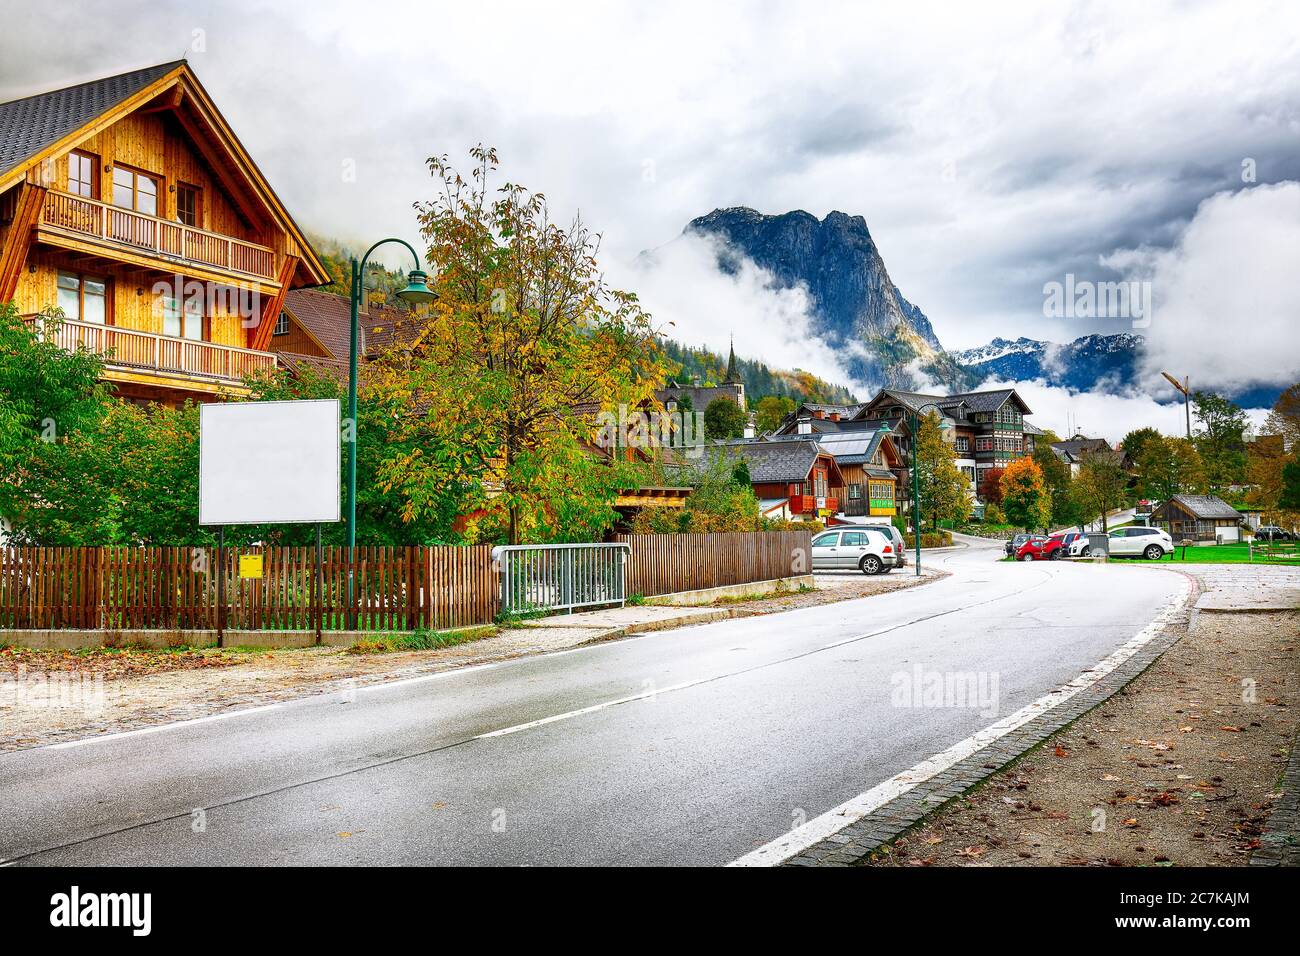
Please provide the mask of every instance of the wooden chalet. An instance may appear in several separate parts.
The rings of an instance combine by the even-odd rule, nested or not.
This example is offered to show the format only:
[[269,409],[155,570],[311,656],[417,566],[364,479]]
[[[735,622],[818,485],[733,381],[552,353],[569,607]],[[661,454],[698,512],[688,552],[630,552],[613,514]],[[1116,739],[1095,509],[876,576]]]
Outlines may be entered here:
[[[245,393],[244,377],[278,366],[272,342],[289,291],[330,281],[324,265],[190,67],[183,59],[0,104],[0,301],[12,301],[34,327],[68,349],[84,347],[107,356],[105,378],[126,399],[174,404],[187,398],[203,401]],[[62,309],[61,323],[41,322],[36,314]]]
[[1175,542],[1189,540],[1199,544],[1210,544],[1236,542],[1241,540],[1241,526],[1244,519],[1242,514],[1220,498],[1210,495],[1185,495],[1179,494],[1160,504],[1152,513],[1151,525],[1167,529]]
[[874,430],[819,435],[816,441],[823,450],[832,455],[843,477],[844,492],[840,501],[840,513],[847,517],[863,517],[888,519],[900,512],[900,499],[907,496],[900,477],[906,470],[888,425],[882,424]]
[[744,461],[749,471],[751,483],[765,517],[804,519],[829,518],[838,512],[845,488],[844,477],[834,457],[816,442],[805,437],[788,437],[760,440],[724,442],[717,446],[723,453]]

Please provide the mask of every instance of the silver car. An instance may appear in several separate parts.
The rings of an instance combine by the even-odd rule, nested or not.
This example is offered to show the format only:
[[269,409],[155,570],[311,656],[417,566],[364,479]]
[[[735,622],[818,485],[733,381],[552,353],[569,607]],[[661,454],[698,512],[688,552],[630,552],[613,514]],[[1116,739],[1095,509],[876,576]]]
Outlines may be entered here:
[[1108,536],[1108,546],[1110,557],[1142,557],[1148,560],[1158,560],[1174,551],[1174,543],[1169,533],[1159,528],[1143,526],[1131,526],[1112,530]]
[[859,570],[866,574],[879,574],[886,573],[905,564],[903,554],[890,535],[884,529],[863,527],[852,529],[836,529],[817,535],[812,542],[812,570]]

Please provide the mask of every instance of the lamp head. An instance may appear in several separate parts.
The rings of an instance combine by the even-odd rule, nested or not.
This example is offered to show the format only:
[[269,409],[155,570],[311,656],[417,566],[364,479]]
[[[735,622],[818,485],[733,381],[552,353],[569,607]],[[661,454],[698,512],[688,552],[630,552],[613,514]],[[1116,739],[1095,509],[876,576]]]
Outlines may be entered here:
[[397,297],[406,302],[414,305],[431,303],[437,299],[437,294],[427,286],[427,275],[423,270],[415,269],[408,272],[408,285],[396,293]]

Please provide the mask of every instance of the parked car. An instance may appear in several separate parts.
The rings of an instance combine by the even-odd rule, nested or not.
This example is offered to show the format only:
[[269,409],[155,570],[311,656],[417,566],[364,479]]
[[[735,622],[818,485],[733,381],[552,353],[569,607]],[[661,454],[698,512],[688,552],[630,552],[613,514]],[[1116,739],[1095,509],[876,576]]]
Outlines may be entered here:
[[1008,557],[1014,556],[1022,545],[1032,536],[1029,534],[1021,533],[1016,535],[1005,544],[1005,552]]
[[1090,540],[1086,533],[1075,531],[1062,533],[1063,541],[1062,550],[1064,555],[1075,557],[1088,557],[1091,553]]
[[1064,542],[1064,535],[1058,535],[1046,536],[1042,535],[1033,535],[1016,551],[1016,558],[1021,561],[1038,560],[1054,560],[1059,558]]
[[1149,560],[1158,560],[1174,551],[1173,539],[1168,532],[1160,528],[1141,526],[1131,526],[1111,531],[1108,536],[1109,554],[1113,557],[1143,557]]
[[1297,537],[1287,530],[1275,525],[1262,525],[1255,532],[1255,536],[1257,540],[1277,541],[1282,540],[1292,540]]
[[880,526],[880,530],[890,537],[895,549],[895,553],[899,556],[898,567],[904,567],[907,563],[907,547],[903,534],[892,524]]
[[895,542],[893,537],[885,527],[864,527],[852,529],[837,529],[817,535],[812,541],[812,570],[847,570],[856,568],[866,574],[882,574],[902,566],[905,562],[902,550]]

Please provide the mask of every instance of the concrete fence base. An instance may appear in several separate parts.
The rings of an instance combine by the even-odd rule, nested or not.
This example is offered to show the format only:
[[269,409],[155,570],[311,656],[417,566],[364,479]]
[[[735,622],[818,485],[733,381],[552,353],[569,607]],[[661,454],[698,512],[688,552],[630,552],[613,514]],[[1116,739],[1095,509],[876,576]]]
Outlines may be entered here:
[[709,604],[721,598],[767,595],[772,593],[796,591],[801,587],[814,587],[814,575],[806,574],[775,579],[659,595],[645,599],[647,604],[692,606]]
[[[133,647],[160,649],[183,647],[215,647],[218,642],[217,630],[142,630],[0,629],[0,645],[11,645],[37,649],[72,650],[103,647],[108,648]],[[308,630],[267,631],[263,630],[225,630],[223,642],[225,647],[300,648],[315,646],[316,632]],[[347,647],[359,640],[374,639],[386,632],[358,631],[323,631],[321,638],[322,646]]]

